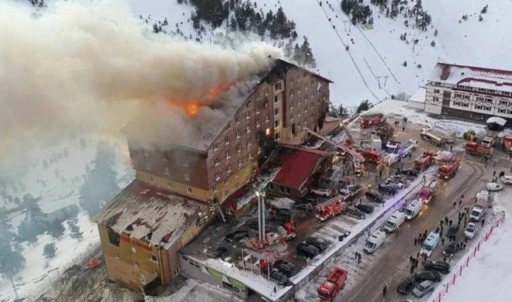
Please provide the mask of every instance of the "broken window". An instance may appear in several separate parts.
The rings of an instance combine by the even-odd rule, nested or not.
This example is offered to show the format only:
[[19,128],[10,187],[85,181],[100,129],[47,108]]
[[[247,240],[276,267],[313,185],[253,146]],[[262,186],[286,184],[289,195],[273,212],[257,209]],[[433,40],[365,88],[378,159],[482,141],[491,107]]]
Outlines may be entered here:
[[120,243],[120,235],[114,231],[112,229],[108,228],[108,236],[110,244],[115,245],[117,247],[119,247]]

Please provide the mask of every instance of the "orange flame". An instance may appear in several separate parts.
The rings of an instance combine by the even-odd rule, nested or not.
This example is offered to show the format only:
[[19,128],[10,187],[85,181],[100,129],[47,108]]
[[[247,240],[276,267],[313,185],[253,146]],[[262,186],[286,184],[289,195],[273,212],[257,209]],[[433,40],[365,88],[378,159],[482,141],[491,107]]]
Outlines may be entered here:
[[195,117],[197,114],[199,109],[199,105],[198,104],[194,102],[195,103],[190,103],[186,105],[185,110],[190,117]]

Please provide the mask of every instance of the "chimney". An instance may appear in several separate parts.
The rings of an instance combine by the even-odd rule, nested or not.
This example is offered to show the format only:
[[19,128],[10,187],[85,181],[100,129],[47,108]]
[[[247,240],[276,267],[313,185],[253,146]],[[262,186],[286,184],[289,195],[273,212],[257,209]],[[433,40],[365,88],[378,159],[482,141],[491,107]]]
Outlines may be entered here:
[[441,80],[446,81],[450,74],[450,67],[449,65],[445,65],[442,67]]

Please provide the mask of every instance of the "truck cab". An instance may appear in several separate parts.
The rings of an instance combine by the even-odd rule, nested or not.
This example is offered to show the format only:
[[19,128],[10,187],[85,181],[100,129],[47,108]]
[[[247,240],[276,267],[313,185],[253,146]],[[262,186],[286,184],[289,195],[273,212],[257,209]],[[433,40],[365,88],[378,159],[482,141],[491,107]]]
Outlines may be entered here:
[[406,220],[411,220],[417,216],[421,211],[423,207],[423,203],[420,199],[416,199],[407,205],[407,206],[404,211]]

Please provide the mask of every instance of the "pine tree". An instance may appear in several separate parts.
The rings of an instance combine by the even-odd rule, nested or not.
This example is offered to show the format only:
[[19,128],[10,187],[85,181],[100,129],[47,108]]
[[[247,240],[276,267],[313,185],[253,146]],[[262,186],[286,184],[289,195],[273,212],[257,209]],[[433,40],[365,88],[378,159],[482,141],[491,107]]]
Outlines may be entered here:
[[301,51],[304,57],[304,65],[314,68],[316,67],[316,61],[314,57],[308,40],[307,37],[304,36],[304,40],[302,45],[301,46]]
[[364,111],[366,111],[371,108],[372,104],[368,101],[370,100],[363,100],[359,105],[356,110],[356,114],[357,112],[358,114]]

